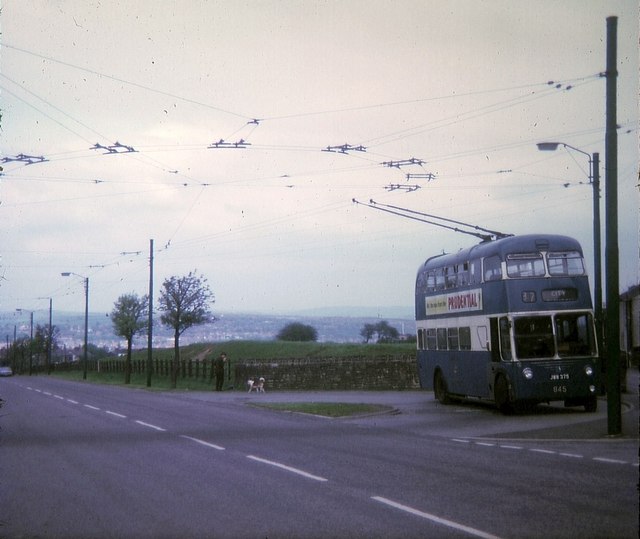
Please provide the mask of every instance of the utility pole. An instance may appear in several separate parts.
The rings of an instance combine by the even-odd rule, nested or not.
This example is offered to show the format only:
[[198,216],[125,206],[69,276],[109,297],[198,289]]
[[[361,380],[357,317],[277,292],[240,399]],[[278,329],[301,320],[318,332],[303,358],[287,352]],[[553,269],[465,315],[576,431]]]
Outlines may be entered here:
[[154,240],[150,238],[150,247],[149,264],[150,270],[148,299],[149,303],[148,308],[148,345],[147,368],[147,387],[151,387],[152,367],[152,352],[153,330],[153,272],[154,250]]
[[33,311],[31,312],[30,313],[30,331],[29,354],[29,376],[33,375],[32,374],[33,352],[33,323],[34,315]]
[[600,174],[599,170],[600,164],[599,153],[595,152],[592,156],[592,178],[594,227],[593,231],[594,239],[594,288],[595,318],[599,352],[601,353],[603,331],[602,312],[602,290],[601,261],[601,231],[600,208]]
[[52,340],[53,336],[52,315],[52,298],[49,298],[49,324],[47,354],[47,374],[51,374],[52,358]]
[[618,224],[617,219],[618,205],[617,180],[617,16],[607,17],[606,92],[606,127],[605,142],[606,160],[605,164],[606,224],[606,291],[607,313],[606,334],[607,394],[608,435],[621,435],[620,354],[619,269]]
[[83,366],[83,380],[87,380],[87,373],[88,351],[88,321],[89,299],[89,277],[85,277],[85,300],[84,339]]

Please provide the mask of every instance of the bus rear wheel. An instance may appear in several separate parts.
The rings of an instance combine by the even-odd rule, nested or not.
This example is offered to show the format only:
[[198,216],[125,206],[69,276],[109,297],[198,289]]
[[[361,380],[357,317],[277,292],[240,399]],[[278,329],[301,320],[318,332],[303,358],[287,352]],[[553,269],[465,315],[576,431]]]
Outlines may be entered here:
[[434,391],[436,399],[443,405],[450,404],[451,400],[448,393],[447,384],[443,374],[439,369],[435,374],[434,381]]
[[506,415],[512,414],[515,410],[515,406],[510,392],[508,379],[504,375],[500,375],[495,379],[494,395],[496,406],[500,412]]

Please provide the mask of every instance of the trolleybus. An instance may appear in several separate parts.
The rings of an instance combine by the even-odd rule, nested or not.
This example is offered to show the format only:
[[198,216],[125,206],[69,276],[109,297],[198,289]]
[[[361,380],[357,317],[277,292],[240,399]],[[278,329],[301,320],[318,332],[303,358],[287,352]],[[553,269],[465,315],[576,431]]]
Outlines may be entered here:
[[502,412],[509,413],[521,405],[564,400],[566,406],[583,406],[588,413],[596,410],[600,370],[591,298],[581,246],[576,240],[565,236],[540,234],[504,237],[484,242],[454,254],[444,254],[429,258],[418,269],[415,292],[415,306],[417,337],[417,360],[421,388],[433,390],[439,402],[446,404],[453,398],[475,398],[493,401]]

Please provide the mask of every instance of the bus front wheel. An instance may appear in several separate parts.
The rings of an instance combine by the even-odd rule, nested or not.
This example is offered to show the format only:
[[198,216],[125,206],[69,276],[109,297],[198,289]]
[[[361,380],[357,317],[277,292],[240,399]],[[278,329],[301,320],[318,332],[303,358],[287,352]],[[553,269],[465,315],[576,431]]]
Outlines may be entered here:
[[515,408],[511,393],[510,391],[508,379],[504,375],[500,375],[495,379],[494,395],[496,406],[500,412],[506,415],[513,413]]
[[436,399],[443,405],[450,404],[451,401],[448,392],[446,381],[441,371],[438,370],[435,375],[434,382],[434,391]]

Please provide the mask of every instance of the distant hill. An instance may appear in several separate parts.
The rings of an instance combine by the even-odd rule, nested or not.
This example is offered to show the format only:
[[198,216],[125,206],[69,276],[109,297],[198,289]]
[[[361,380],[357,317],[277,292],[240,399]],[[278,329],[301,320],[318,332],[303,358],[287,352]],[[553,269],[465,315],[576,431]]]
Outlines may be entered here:
[[[402,334],[415,335],[415,324],[411,313],[398,316],[392,316],[407,310],[402,308],[385,308],[383,313],[378,314],[375,309],[369,309],[370,315],[355,315],[359,308],[316,309],[288,315],[236,313],[215,313],[216,322],[190,328],[181,336],[181,344],[185,345],[194,343],[231,341],[236,340],[274,340],[277,333],[290,322],[295,321],[310,325],[316,329],[319,342],[352,343],[362,342],[360,332],[366,323],[375,323],[381,320],[385,320]],[[70,348],[81,345],[84,339],[84,313],[53,312],[53,324],[60,329],[60,344]],[[89,313],[89,342],[97,346],[114,349],[125,346],[125,341],[114,334],[111,319],[103,314]],[[16,319],[14,313],[0,313],[0,335],[8,341],[12,340],[15,331],[18,338],[29,336],[29,323],[24,318]],[[161,326],[157,312],[155,313],[153,335],[154,347],[168,348],[173,345],[172,329]],[[147,335],[141,335],[133,342],[136,348],[146,347]],[[48,315],[34,321],[34,325],[43,325],[48,323]],[[363,313],[369,308],[360,308]],[[322,315],[323,311],[333,315]],[[351,314],[338,315],[339,312]]]
[[411,306],[391,306],[379,307],[357,306],[335,306],[333,307],[325,307],[296,311],[292,314],[300,316],[321,317],[361,317],[385,319],[413,319],[415,309]]

